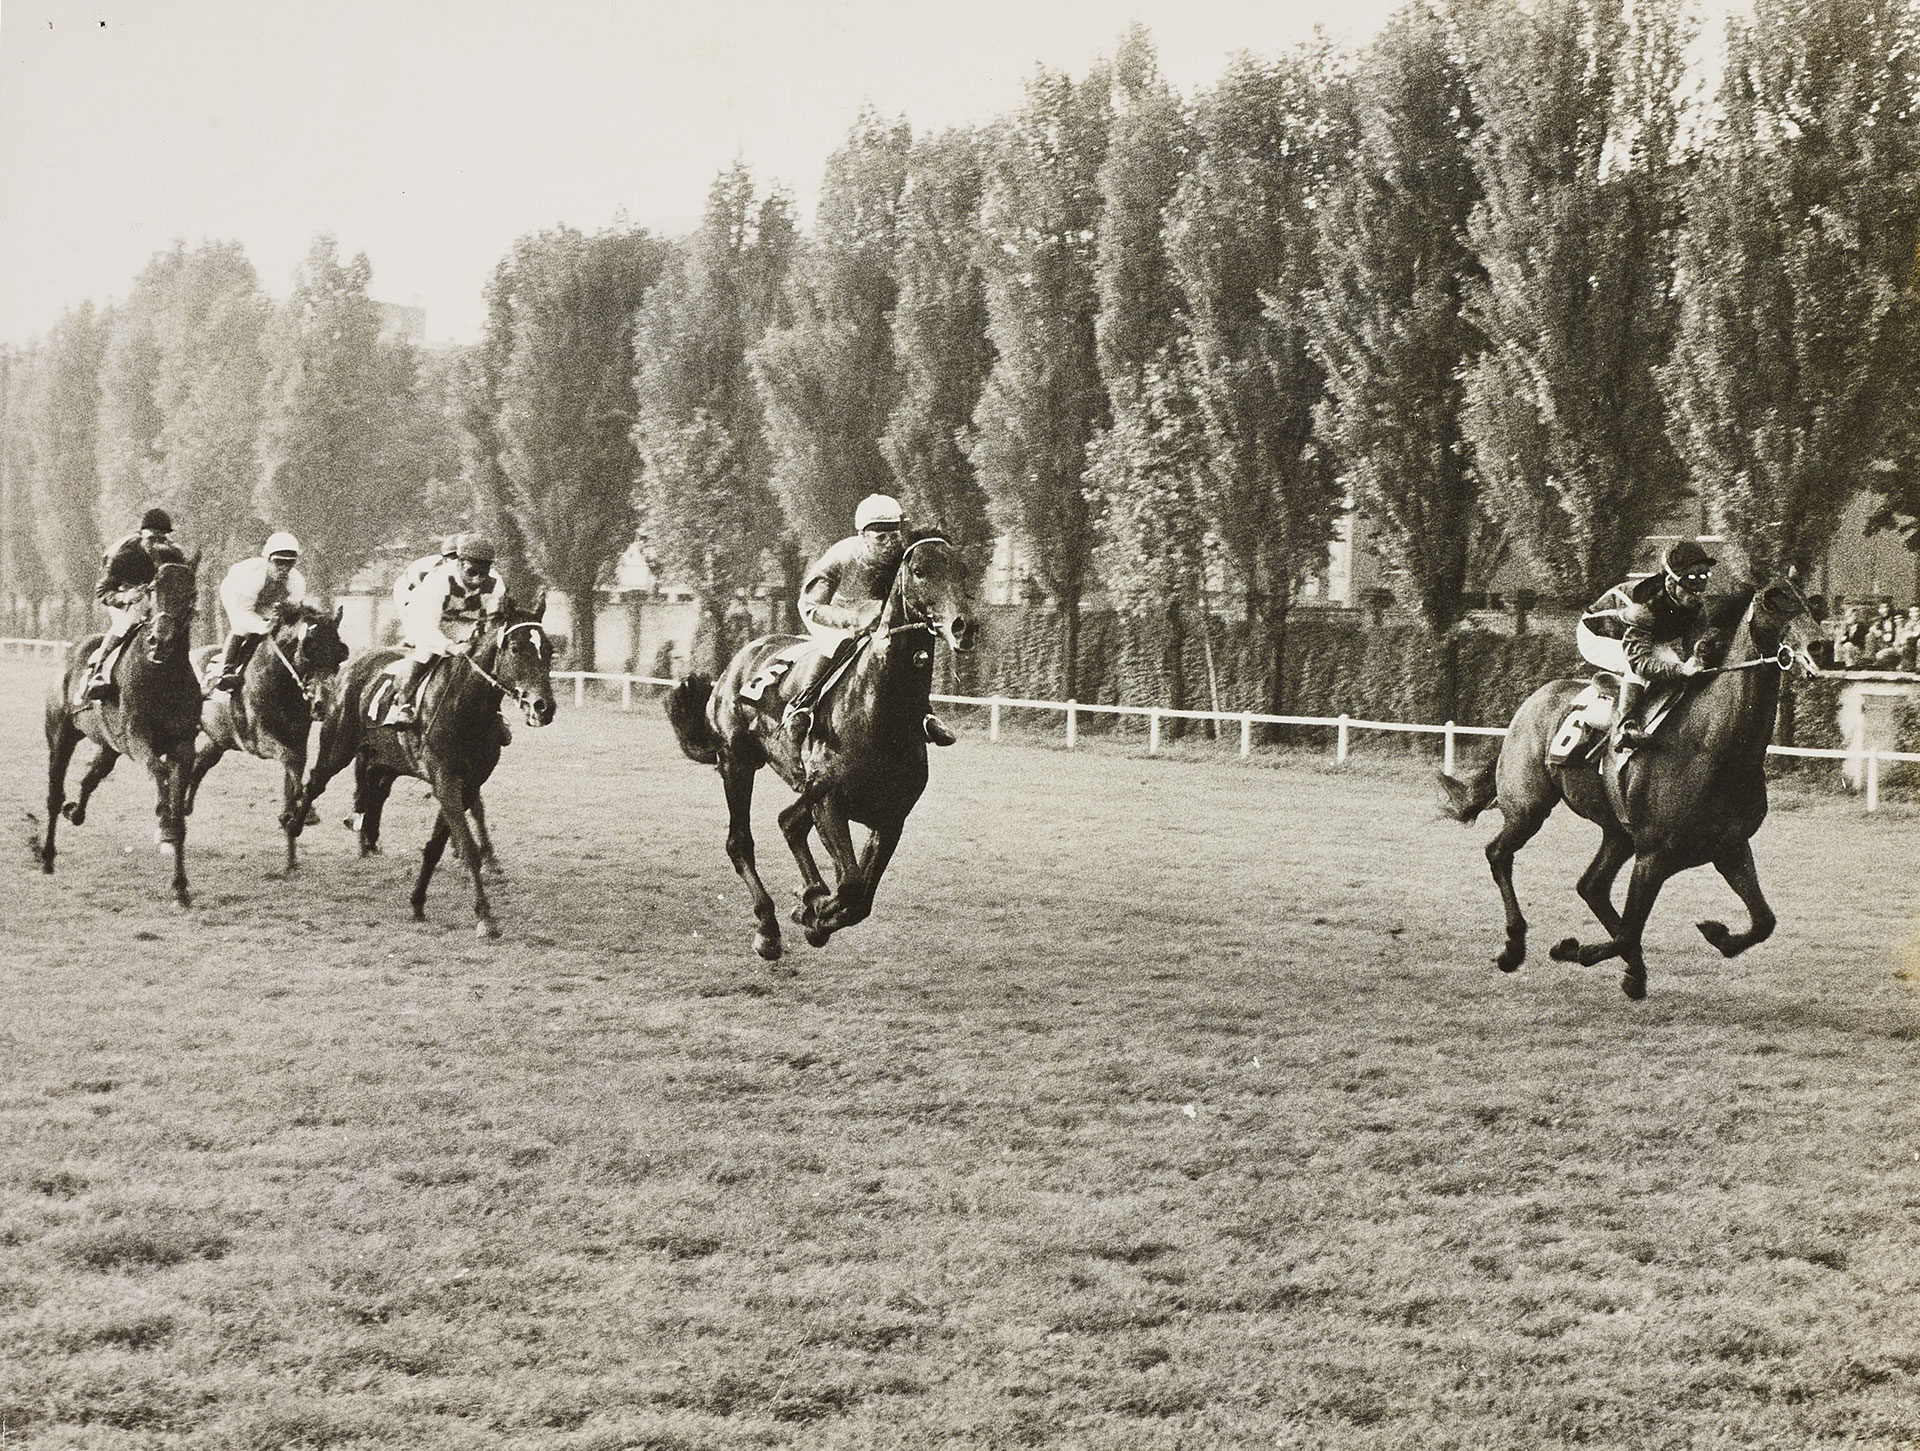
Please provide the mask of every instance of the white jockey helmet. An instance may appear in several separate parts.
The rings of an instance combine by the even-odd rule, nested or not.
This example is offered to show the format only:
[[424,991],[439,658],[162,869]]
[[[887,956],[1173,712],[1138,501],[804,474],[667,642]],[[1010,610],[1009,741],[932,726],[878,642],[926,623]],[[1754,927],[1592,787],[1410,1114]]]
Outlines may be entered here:
[[302,553],[300,543],[294,535],[284,530],[270,534],[263,547],[262,552],[263,557],[271,558],[276,555],[288,554],[297,557]]
[[857,507],[854,518],[856,531],[863,531],[874,525],[891,525],[897,527],[904,523],[903,510],[898,500],[890,496],[874,494],[863,499]]

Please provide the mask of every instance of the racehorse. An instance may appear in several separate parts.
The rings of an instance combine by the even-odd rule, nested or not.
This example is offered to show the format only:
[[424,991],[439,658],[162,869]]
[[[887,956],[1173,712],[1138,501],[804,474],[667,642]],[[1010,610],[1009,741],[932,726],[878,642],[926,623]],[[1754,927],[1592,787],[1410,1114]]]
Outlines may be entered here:
[[[1678,872],[1712,862],[1750,914],[1749,930],[1737,934],[1717,920],[1697,924],[1706,940],[1729,959],[1769,937],[1777,921],[1762,893],[1749,842],[1768,812],[1764,758],[1773,733],[1782,675],[1797,662],[1810,673],[1816,668],[1807,652],[1809,607],[1791,576],[1752,592],[1714,601],[1719,619],[1742,610],[1726,652],[1730,663],[1703,673],[1674,706],[1653,743],[1621,754],[1609,740],[1595,764],[1548,766],[1546,751],[1585,680],[1557,680],[1541,686],[1518,708],[1497,757],[1466,782],[1442,774],[1445,813],[1465,823],[1496,802],[1505,822],[1484,850],[1506,910],[1506,943],[1495,963],[1504,972],[1515,972],[1525,957],[1527,925],[1513,888],[1512,860],[1561,800],[1602,829],[1602,845],[1577,884],[1579,893],[1609,936],[1586,946],[1570,936],[1550,949],[1554,960],[1594,964],[1617,955],[1626,961],[1621,988],[1635,1001],[1647,993],[1641,934],[1663,883]],[[1611,887],[1629,857],[1634,862],[1623,912],[1614,911]]]
[[[172,897],[181,908],[191,905],[185,865],[185,799],[201,705],[200,685],[189,658],[190,627],[196,610],[198,554],[184,563],[176,557],[159,564],[151,586],[149,614],[125,638],[111,669],[115,691],[111,700],[74,703],[86,663],[100,636],[81,642],[46,705],[45,727],[49,750],[47,813],[40,853],[43,873],[54,872],[56,825],[62,817],[75,826],[83,825],[90,796],[123,754],[134,758],[154,776],[157,792],[158,840],[173,849]],[[74,751],[83,735],[99,748],[82,777],[76,800],[65,801],[65,776]]]
[[367,719],[367,697],[401,652],[385,650],[354,658],[323,722],[316,759],[307,784],[306,802],[316,801],[332,778],[351,761],[355,769],[355,815],[362,857],[378,851],[382,811],[394,781],[404,774],[430,784],[439,808],[410,899],[414,918],[422,920],[428,885],[450,838],[471,877],[477,935],[499,936],[482,880],[482,852],[468,828],[465,813],[480,810],[480,790],[498,763],[506,734],[498,712],[505,696],[516,698],[530,727],[545,726],[556,711],[550,680],[552,644],[541,622],[545,593],[530,611],[507,601],[499,614],[481,623],[467,651],[447,656],[418,687],[417,727],[376,726]]
[[[779,680],[755,688],[803,637],[776,634],[751,641],[735,655],[717,683],[702,674],[689,675],[672,689],[665,706],[683,752],[697,763],[718,765],[729,810],[727,855],[751,894],[757,926],[752,943],[763,960],[777,960],[783,951],[776,907],[757,871],[750,810],[755,774],[769,764],[797,795],[777,818],[804,880],[801,903],[793,915],[813,947],[824,946],[833,933],[865,919],[905,823],[929,779],[923,720],[929,711],[934,640],[943,638],[956,652],[971,649],[977,629],[961,553],[943,533],[928,529],[911,534],[880,614],[855,640],[845,674],[819,701],[807,739],[797,742],[783,724],[785,701]],[[807,839],[816,828],[832,860],[836,883],[828,889]],[[869,839],[856,855],[848,823],[865,825]]]
[[[280,761],[284,770],[284,799],[280,822],[286,839],[286,872],[296,870],[296,841],[307,822],[308,810],[302,787],[307,758],[310,729],[327,687],[350,652],[337,631],[343,611],[329,613],[310,604],[282,602],[274,607],[270,631],[249,658],[238,692],[217,691],[207,698],[200,717],[204,739],[192,768],[185,809],[191,815],[201,781],[229,750],[240,749],[264,759]],[[193,653],[196,671],[202,675],[218,646],[205,646]]]

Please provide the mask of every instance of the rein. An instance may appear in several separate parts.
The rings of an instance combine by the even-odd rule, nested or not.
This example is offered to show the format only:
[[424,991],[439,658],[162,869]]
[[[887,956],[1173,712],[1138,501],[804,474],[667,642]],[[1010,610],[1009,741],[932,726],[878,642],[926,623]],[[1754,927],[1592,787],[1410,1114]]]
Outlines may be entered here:
[[308,684],[292,661],[281,648],[276,635],[269,631],[267,642],[283,665],[310,707],[316,707],[321,704],[322,694],[320,687]]
[[903,623],[896,625],[878,623],[867,633],[877,640],[884,640],[897,633],[919,630],[938,635],[941,623],[928,616],[922,616],[912,612],[907,603],[904,585],[900,583],[906,567],[906,561],[914,550],[931,543],[950,543],[939,535],[930,535],[909,545],[903,551],[895,578],[899,596],[899,610],[906,618]]
[[[522,688],[511,688],[485,667],[479,664],[469,653],[460,657],[476,672],[504,697],[511,696],[524,707],[532,698],[532,693]],[[516,622],[501,629],[495,642],[496,653],[505,648],[506,639],[514,630],[539,628],[539,621],[526,620]]]

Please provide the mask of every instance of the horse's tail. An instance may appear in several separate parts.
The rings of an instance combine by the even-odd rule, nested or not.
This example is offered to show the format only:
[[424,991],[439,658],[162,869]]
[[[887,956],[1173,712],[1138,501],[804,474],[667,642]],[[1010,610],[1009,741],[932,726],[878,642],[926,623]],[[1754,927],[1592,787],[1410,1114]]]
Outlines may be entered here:
[[1442,812],[1453,820],[1469,824],[1495,802],[1497,794],[1496,781],[1497,759],[1487,761],[1465,782],[1443,772],[1436,774],[1445,796],[1440,804]]
[[702,674],[691,674],[674,686],[667,696],[665,708],[681,749],[689,759],[702,764],[716,764],[722,742],[707,718],[707,708],[713,689],[712,678]]

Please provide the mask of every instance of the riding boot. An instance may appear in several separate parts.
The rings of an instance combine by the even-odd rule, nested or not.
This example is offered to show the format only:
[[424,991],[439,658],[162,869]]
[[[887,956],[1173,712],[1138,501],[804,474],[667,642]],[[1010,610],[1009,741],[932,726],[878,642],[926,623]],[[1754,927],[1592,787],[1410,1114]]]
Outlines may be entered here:
[[250,652],[245,649],[250,637],[236,633],[229,636],[216,660],[218,667],[208,692],[231,691],[238,690],[243,682],[245,666]]
[[89,659],[82,677],[83,683],[80,695],[80,704],[110,701],[116,693],[116,688],[104,665],[119,642],[118,637],[106,636]]
[[1638,719],[1647,687],[1642,681],[1623,678],[1619,687],[1612,734],[1614,747],[1618,749],[1623,747],[1638,748],[1649,744],[1652,738],[1640,724]]
[[419,723],[413,696],[424,669],[421,662],[408,658],[403,669],[396,677],[395,698],[388,724],[397,727],[413,727]]
[[957,737],[940,719],[935,713],[929,712],[924,717],[923,728],[926,739],[932,744],[942,747],[950,746],[956,743]]

